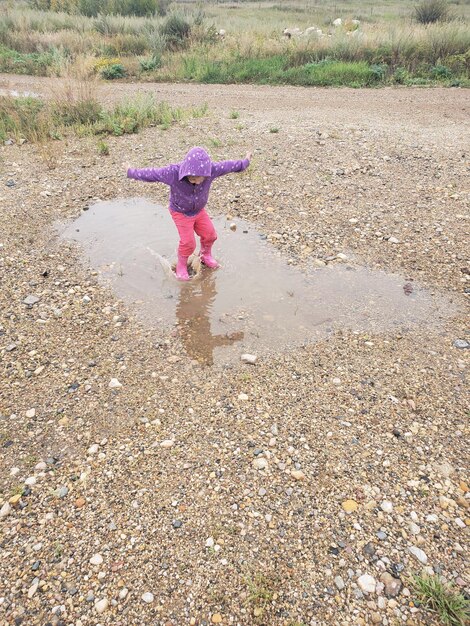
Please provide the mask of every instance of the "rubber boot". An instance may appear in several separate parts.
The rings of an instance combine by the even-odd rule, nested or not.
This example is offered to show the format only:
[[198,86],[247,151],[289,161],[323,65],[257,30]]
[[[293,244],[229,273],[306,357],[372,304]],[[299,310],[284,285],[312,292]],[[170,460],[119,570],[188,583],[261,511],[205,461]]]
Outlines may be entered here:
[[187,264],[188,258],[178,254],[178,258],[176,268],[176,275],[177,279],[182,281],[186,281],[191,280],[188,273]]
[[219,267],[219,263],[215,260],[211,253],[212,246],[201,246],[201,250],[200,257],[203,264],[212,269],[215,269]]

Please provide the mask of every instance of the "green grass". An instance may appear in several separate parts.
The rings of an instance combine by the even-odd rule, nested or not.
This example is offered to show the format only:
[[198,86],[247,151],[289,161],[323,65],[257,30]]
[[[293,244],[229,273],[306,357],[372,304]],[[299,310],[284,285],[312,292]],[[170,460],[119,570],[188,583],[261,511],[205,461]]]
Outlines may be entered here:
[[[94,98],[86,98],[73,101],[64,99],[56,102],[48,102],[32,97],[17,98],[9,96],[0,97],[0,142],[12,138],[18,141],[40,142],[49,139],[60,139],[70,131],[80,136],[95,135],[113,135],[117,136],[138,132],[147,126],[157,126],[167,130],[171,125],[189,117],[200,117],[203,109],[185,110],[173,107],[164,102],[157,102],[152,95],[144,95],[126,100],[110,109],[104,109]],[[100,154],[106,154],[107,145],[102,141],[99,147]]]
[[426,575],[420,576],[416,575],[411,578],[411,583],[416,595],[420,602],[439,615],[440,619],[445,626],[464,626],[470,622],[470,601],[449,585],[444,585],[438,575],[430,576]]

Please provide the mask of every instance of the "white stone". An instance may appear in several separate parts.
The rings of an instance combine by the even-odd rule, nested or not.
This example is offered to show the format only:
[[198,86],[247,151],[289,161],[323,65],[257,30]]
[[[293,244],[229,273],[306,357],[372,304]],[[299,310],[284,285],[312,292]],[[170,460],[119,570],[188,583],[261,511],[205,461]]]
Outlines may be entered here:
[[437,522],[438,520],[438,516],[435,514],[430,514],[426,516],[426,521],[429,522]]
[[110,380],[109,387],[110,389],[122,387],[122,385],[117,378],[113,378]]
[[25,480],[25,484],[28,486],[33,486],[35,485],[37,481],[36,477],[32,476],[30,477],[29,477]]
[[35,582],[30,588],[28,591],[27,596],[28,594],[28,598],[32,598],[35,594],[38,588],[39,584],[39,582]]
[[124,588],[120,590],[119,595],[119,599],[123,600],[124,599],[125,599],[129,592],[129,590],[128,589],[124,587]]
[[391,243],[394,244],[398,244],[399,242],[399,240],[398,239],[394,237],[391,237],[387,240]]
[[248,395],[244,393],[240,393],[238,396],[238,400],[243,401],[245,401],[249,399],[249,397]]
[[257,356],[256,355],[248,354],[242,354],[241,357],[242,362],[249,364],[255,364],[257,360]]
[[90,562],[93,565],[101,565],[103,562],[103,558],[101,554],[97,553],[91,557]]
[[265,458],[261,457],[257,457],[257,458],[253,460],[253,466],[254,468],[259,470],[266,469],[268,466],[268,462]]
[[16,476],[21,471],[20,468],[16,467],[12,467],[10,470],[10,475],[12,476]]
[[175,442],[171,439],[166,439],[168,440],[164,440],[160,443],[160,447],[165,448],[169,448],[173,446]]
[[211,548],[214,547],[215,542],[213,538],[211,537],[210,537],[206,540],[206,544],[205,544],[207,548]]
[[32,409],[27,410],[25,414],[27,418],[34,418],[36,415],[36,409],[34,408],[30,408]]
[[109,605],[109,601],[105,598],[95,602],[95,608],[96,612],[100,614],[104,613],[107,609]]
[[416,524],[414,522],[410,522],[409,525],[409,529],[412,535],[418,535],[420,532],[420,527]]
[[92,444],[88,449],[88,454],[93,455],[91,454],[96,454],[99,450],[99,445],[97,444]]
[[154,598],[153,594],[150,592],[146,592],[142,595],[142,599],[144,602],[149,604],[153,602]]
[[383,511],[387,513],[391,513],[393,509],[393,503],[389,501],[385,501],[385,500],[380,504],[382,511]]
[[375,578],[367,574],[364,574],[358,578],[357,582],[360,588],[363,592],[370,593],[374,593],[376,588],[376,582]]
[[0,519],[3,518],[7,517],[10,513],[11,511],[11,507],[9,503],[7,502],[5,502],[0,510]]
[[333,25],[336,27],[338,27],[342,25],[342,20],[341,18],[337,18],[333,21]]
[[41,461],[35,466],[35,470],[39,471],[43,471],[44,470],[47,468],[47,464],[45,462]]
[[411,553],[417,560],[423,564],[426,564],[428,559],[427,556],[424,551],[419,548],[415,546],[413,546],[409,548],[410,555]]

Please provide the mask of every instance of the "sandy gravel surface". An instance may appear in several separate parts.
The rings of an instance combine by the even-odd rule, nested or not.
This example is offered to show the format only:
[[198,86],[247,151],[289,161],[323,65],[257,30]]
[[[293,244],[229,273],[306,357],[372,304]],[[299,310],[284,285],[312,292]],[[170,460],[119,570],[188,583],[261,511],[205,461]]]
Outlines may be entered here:
[[[0,531],[0,624],[112,625],[255,624],[278,626],[338,624],[439,624],[416,600],[408,580],[412,573],[436,572],[468,594],[468,528],[470,524],[468,478],[468,358],[469,224],[468,91],[435,89],[333,90],[227,86],[121,84],[102,87],[102,97],[109,100],[145,88],[178,105],[209,104],[209,115],[163,131],[153,128],[135,136],[109,139],[110,156],[98,156],[96,139],[70,139],[44,147],[11,145],[0,147],[0,434],[1,456]],[[166,189],[126,180],[120,165],[125,160],[141,166],[177,161],[194,144],[206,145],[214,159],[235,158],[253,148],[253,164],[246,174],[219,180],[211,192],[210,212],[250,220],[283,254],[287,262],[300,267],[343,262],[391,271],[449,299],[453,312],[437,324],[373,335],[343,331],[324,341],[260,358],[254,366],[203,367],[185,355],[178,329],[146,328],[103,286],[72,245],[58,241],[54,223],[75,218],[95,200],[140,196],[165,203]],[[36,78],[1,76],[0,88],[48,93],[58,83]],[[230,110],[239,110],[240,119],[229,119]]]

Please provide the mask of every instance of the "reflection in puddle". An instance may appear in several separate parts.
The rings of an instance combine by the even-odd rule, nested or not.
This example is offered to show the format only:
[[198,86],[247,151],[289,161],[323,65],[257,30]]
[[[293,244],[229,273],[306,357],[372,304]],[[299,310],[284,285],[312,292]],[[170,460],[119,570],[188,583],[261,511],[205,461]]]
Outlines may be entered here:
[[97,203],[64,230],[63,237],[80,243],[92,267],[99,270],[120,298],[134,305],[141,318],[154,327],[176,325],[187,354],[204,364],[223,363],[239,359],[242,353],[262,354],[272,350],[278,351],[323,338],[340,329],[372,333],[439,324],[439,319],[450,314],[449,304],[444,298],[432,296],[414,283],[412,293],[404,293],[405,280],[399,276],[340,264],[322,268],[306,273],[286,264],[281,254],[247,223],[240,220],[234,233],[223,217],[214,220],[219,237],[213,251],[223,267],[215,272],[205,268],[189,283],[181,284],[171,275],[170,262],[174,259],[178,239],[175,227],[167,210],[143,199]]

